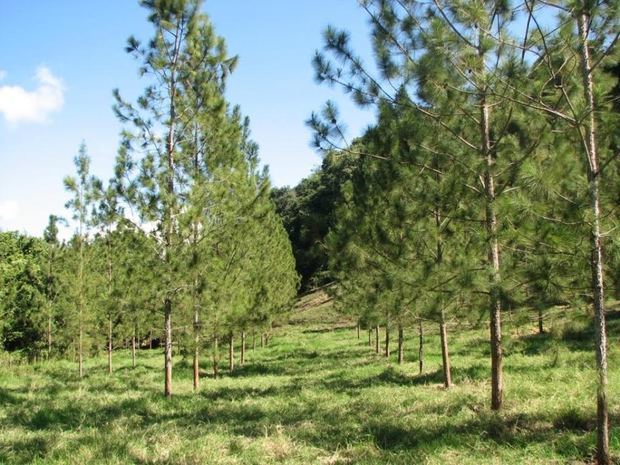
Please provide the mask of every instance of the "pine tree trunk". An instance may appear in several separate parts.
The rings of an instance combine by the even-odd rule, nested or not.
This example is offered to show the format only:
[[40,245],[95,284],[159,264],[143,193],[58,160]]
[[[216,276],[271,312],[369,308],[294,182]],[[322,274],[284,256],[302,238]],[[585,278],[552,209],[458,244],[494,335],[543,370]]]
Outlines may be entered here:
[[166,297],[165,301],[164,316],[164,332],[165,330],[164,339],[165,373],[165,386],[164,393],[167,398],[172,397],[172,325],[171,321],[172,303],[170,299]]
[[256,343],[255,330],[252,330],[252,351],[255,352],[256,348]]
[[386,324],[385,331],[385,339],[384,356],[387,358],[391,357],[390,356],[390,331],[389,326],[390,325]]
[[132,368],[135,368],[136,366],[136,338],[135,331],[132,337]]
[[440,337],[442,356],[443,373],[444,383],[444,388],[449,388],[452,386],[451,373],[450,360],[448,347],[448,343],[447,330],[443,314],[443,310],[441,313],[440,330]]
[[398,329],[398,364],[402,364],[404,360],[404,333],[402,325],[399,324]]
[[48,349],[47,351],[48,353],[48,360],[51,356],[52,344],[52,319],[51,310],[48,316],[47,341]]
[[357,338],[358,339],[360,339],[360,323],[358,322],[356,326]]
[[219,360],[218,337],[216,334],[213,339],[213,373],[214,379],[218,379],[219,375],[219,368],[218,364]]
[[243,330],[241,333],[241,337],[240,358],[240,367],[243,367],[245,363],[246,334]]
[[419,349],[418,353],[419,363],[419,372],[421,375],[424,371],[424,339],[423,324],[421,320],[419,322]]
[[199,359],[200,337],[200,329],[199,312],[196,306],[194,313],[194,343],[193,366],[193,386],[194,392],[197,392],[199,388],[199,378],[200,364]]
[[82,378],[83,376],[83,333],[82,322],[80,321],[79,333],[78,352],[78,363],[79,377]]
[[590,14],[584,10],[578,15],[577,22],[581,40],[580,49],[583,84],[588,117],[585,123],[587,127],[585,146],[587,160],[591,217],[590,225],[592,290],[594,303],[597,376],[597,460],[599,465],[609,465],[611,461],[609,446],[609,420],[607,390],[608,392],[607,339],[604,302],[604,287],[603,250],[601,236],[600,185],[601,174],[597,150],[595,113],[594,86],[592,71],[592,64],[589,48],[589,34]]
[[[480,91],[480,110],[481,114],[480,125],[483,155],[485,163],[484,183],[485,191],[485,210],[486,216],[485,220],[489,247],[488,255],[490,272],[490,299],[489,303],[490,319],[491,373],[491,409],[500,410],[503,400],[503,369],[501,315],[501,288],[500,257],[498,237],[498,225],[495,204],[495,177],[494,172],[495,158],[492,152],[490,129],[490,106],[487,101],[486,88]],[[480,60],[484,63],[484,49],[481,43],[479,49]]]
[[234,370],[234,337],[232,333],[230,333],[229,338],[229,370],[231,374]]
[[379,325],[375,326],[375,351],[378,355],[380,353],[379,344]]
[[538,326],[539,334],[544,334],[544,326],[543,315],[543,311],[542,307],[539,307],[538,310]]
[[112,374],[113,371],[112,362],[113,339],[112,334],[112,319],[110,318],[108,322],[108,374]]

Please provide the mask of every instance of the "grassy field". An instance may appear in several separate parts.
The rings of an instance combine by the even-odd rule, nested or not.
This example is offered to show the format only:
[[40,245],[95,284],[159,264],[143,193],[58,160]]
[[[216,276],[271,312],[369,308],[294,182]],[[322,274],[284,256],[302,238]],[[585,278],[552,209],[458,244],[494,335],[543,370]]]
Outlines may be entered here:
[[[426,374],[418,375],[415,334],[409,333],[407,362],[401,366],[370,351],[366,332],[358,341],[354,332],[326,305],[305,305],[287,325],[277,330],[268,348],[249,351],[247,365],[218,380],[211,380],[205,363],[200,394],[192,394],[191,363],[175,358],[173,400],[162,398],[163,358],[159,351],[139,351],[138,366],[132,370],[129,354],[120,352],[115,358],[116,372],[108,377],[105,358],[91,359],[86,366],[86,378],[79,380],[73,363],[61,361],[3,368],[0,377],[0,463],[5,464],[326,464],[538,464],[591,463],[594,443],[594,380],[591,334],[585,317],[569,324],[557,317],[550,334],[532,335],[533,326],[507,325],[505,340],[505,408],[499,415],[489,411],[489,361],[485,330],[452,329],[451,349],[455,387],[447,391],[442,388],[438,336],[430,333],[426,339]],[[610,398],[612,409],[612,451],[620,454],[620,318],[618,313],[610,314]]]

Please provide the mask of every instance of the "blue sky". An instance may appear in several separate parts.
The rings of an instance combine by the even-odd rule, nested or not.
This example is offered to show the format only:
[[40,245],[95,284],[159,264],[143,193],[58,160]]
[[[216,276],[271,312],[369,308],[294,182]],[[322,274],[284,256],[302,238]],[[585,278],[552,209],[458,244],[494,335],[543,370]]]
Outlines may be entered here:
[[[123,96],[131,99],[139,94],[144,85],[137,77],[137,63],[123,51],[127,37],[149,38],[152,34],[143,9],[133,0],[59,0],[53,1],[22,0],[4,3],[0,17],[0,41],[4,49],[0,62],[0,230],[13,229],[40,236],[50,213],[65,215],[64,204],[68,197],[62,186],[62,178],[74,172],[72,160],[82,140],[86,141],[92,160],[92,172],[105,180],[110,176],[121,127],[112,113],[112,89],[119,88]],[[321,159],[309,145],[311,134],[303,122],[328,99],[336,100],[352,135],[359,134],[372,119],[372,114],[359,110],[338,90],[315,84],[310,63],[314,50],[322,46],[321,32],[329,23],[351,30],[354,45],[365,56],[371,56],[366,17],[354,0],[207,0],[204,6],[219,34],[226,38],[230,54],[239,54],[240,64],[228,83],[227,98],[251,118],[253,137],[259,144],[262,161],[269,165],[274,186],[294,185],[320,163]]]

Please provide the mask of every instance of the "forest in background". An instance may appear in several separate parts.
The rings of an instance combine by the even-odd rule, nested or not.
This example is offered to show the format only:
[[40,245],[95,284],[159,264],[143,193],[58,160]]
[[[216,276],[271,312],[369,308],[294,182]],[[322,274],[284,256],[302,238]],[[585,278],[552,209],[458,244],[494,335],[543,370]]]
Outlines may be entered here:
[[385,330],[385,351],[389,356],[392,339],[401,363],[405,331],[417,331],[422,339],[424,325],[435,324],[439,337],[444,388],[453,387],[449,329],[465,323],[489,328],[491,410],[501,410],[504,398],[502,318],[513,309],[528,310],[536,319],[539,333],[546,333],[545,317],[559,308],[580,309],[593,320],[592,345],[596,360],[597,461],[610,464],[606,305],[620,299],[620,235],[617,230],[620,198],[619,127],[618,2],[431,2],[379,0],[359,2],[368,14],[376,62],[368,66],[355,54],[346,32],[330,26],[313,61],[317,81],[341,88],[362,106],[374,108],[377,120],[361,137],[350,140],[345,129],[346,119],[330,101],[308,120],[317,149],[324,154],[323,166],[295,187],[271,188],[267,172],[259,169],[258,148],[250,139],[248,119],[224,100],[225,82],[237,64],[195,1],[144,2],[155,32],[150,42],[129,38],[126,51],[135,57],[147,87],[134,104],[115,89],[116,113],[123,126],[113,178],[105,183],[91,173],[85,144],[75,158],[76,173],[63,181],[70,197],[67,207],[75,233],[68,242],[57,239],[61,217],[52,215],[42,240],[7,231],[0,234],[2,347],[14,360],[64,357],[75,360],[81,377],[85,358],[107,350],[108,371],[112,374],[114,349],[159,346],[164,349],[164,394],[172,396],[173,351],[192,359],[194,390],[199,391],[200,361],[208,345],[214,378],[219,375],[220,345],[227,345],[229,370],[235,370],[235,347],[240,347],[242,366],[248,337],[265,345],[272,329],[286,319],[298,293],[325,287],[336,309],[356,322],[357,328],[374,331],[378,351],[380,326]]

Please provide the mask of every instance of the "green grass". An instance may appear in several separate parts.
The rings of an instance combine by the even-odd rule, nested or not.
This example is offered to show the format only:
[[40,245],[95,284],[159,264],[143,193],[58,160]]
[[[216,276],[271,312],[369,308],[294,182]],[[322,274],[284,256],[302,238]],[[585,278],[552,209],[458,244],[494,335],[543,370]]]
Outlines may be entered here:
[[[301,310],[286,327],[279,328],[269,347],[249,352],[246,366],[219,380],[209,378],[206,357],[200,394],[192,394],[190,362],[175,359],[173,400],[162,398],[162,356],[159,351],[139,351],[139,366],[132,370],[128,352],[115,354],[115,374],[107,376],[105,357],[88,360],[85,379],[78,380],[75,364],[63,361],[3,368],[0,378],[0,464],[326,464],[540,464],[591,463],[594,444],[594,379],[591,329],[583,319],[569,324],[558,318],[550,334],[534,336],[526,326],[505,329],[505,409],[499,414],[489,411],[489,361],[485,330],[452,330],[451,349],[455,387],[447,391],[441,387],[440,355],[437,335],[426,337],[426,374],[417,375],[416,342],[412,329],[407,340],[407,363],[401,366],[374,354],[368,347],[366,333],[358,340],[353,329],[328,329],[343,322],[324,304],[320,318],[314,309]],[[620,318],[614,313],[610,320],[610,395],[612,418],[612,451],[620,454],[620,358],[617,341],[620,334]]]

